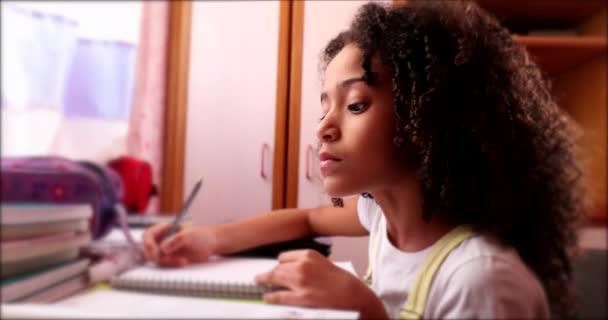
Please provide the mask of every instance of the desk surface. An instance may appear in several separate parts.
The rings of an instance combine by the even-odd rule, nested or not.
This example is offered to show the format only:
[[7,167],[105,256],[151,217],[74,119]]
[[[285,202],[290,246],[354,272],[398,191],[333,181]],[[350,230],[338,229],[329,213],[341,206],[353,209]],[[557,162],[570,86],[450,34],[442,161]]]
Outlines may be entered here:
[[[98,241],[105,242],[115,244],[122,244],[127,245],[128,243],[126,237],[123,232],[120,228],[114,228],[104,237]],[[143,234],[146,228],[130,228],[131,233],[135,241],[139,243],[143,242]]]
[[115,290],[107,288],[97,288],[79,294],[52,305],[2,304],[3,315],[14,319],[51,318],[107,319],[116,318],[124,319],[151,318],[161,318],[165,319],[178,318],[242,318],[287,319],[358,319],[358,312],[336,310],[305,308],[226,300],[161,295]]

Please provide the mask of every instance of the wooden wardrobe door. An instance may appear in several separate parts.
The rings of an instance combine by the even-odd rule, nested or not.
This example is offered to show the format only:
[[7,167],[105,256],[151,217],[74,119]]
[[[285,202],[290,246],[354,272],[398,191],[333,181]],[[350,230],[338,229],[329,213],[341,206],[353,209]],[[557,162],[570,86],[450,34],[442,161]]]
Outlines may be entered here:
[[270,210],[272,206],[273,169],[275,130],[278,43],[279,35],[279,1],[194,1],[192,11],[191,40],[184,181],[184,198],[188,194],[195,183],[203,177],[204,183],[191,208],[195,224],[217,224],[235,220]]

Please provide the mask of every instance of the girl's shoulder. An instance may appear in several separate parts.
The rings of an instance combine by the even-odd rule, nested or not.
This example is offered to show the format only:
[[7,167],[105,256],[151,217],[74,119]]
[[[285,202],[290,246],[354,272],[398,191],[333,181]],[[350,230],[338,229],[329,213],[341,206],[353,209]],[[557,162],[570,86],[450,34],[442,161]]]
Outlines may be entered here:
[[478,235],[465,241],[457,247],[447,256],[438,273],[446,280],[455,281],[470,274],[474,274],[475,278],[484,277],[488,277],[503,276],[506,269],[511,276],[532,280],[540,284],[540,282],[529,267],[525,263],[518,253],[513,247],[502,244],[496,239],[487,235]]
[[454,315],[488,318],[503,317],[548,317],[548,306],[545,292],[539,279],[523,261],[515,249],[502,244],[494,238],[484,235],[479,235],[465,241],[448,255],[437,274],[429,298],[429,305],[434,305],[432,318],[442,318]]
[[381,210],[377,203],[371,198],[359,195],[357,201],[357,212],[360,222],[368,231],[372,231],[372,225],[376,224],[382,214]]
[[488,235],[477,235],[464,241],[449,254],[445,261],[444,265],[449,266],[455,269],[469,263],[473,263],[477,260],[496,259],[515,266],[526,266],[517,252],[513,247],[502,244],[498,239]]

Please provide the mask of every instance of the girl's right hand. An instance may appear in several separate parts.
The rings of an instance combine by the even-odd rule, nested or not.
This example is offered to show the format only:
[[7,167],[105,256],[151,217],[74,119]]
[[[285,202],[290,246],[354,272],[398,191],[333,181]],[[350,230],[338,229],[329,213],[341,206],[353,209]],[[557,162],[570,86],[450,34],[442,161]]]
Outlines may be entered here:
[[163,240],[171,225],[169,224],[157,224],[147,229],[144,233],[143,239],[144,249],[144,255],[146,260],[154,262],[161,266],[172,267],[180,267],[188,264],[207,261],[208,257],[214,253],[215,238],[212,227],[198,226],[190,226],[180,227],[179,230],[167,239]]

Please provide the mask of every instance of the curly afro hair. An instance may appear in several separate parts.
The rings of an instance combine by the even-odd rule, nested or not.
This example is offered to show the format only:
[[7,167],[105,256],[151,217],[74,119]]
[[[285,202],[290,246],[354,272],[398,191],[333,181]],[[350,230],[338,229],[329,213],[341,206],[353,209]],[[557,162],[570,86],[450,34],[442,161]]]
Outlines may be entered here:
[[550,93],[549,84],[535,63],[530,60],[526,51],[497,20],[473,3],[457,1],[410,1],[404,6],[389,6],[373,3],[362,5],[349,29],[329,42],[322,54],[321,65],[323,70],[346,44],[353,43],[361,49],[366,81],[373,86],[375,72],[371,68],[372,57],[378,57],[391,76],[397,135],[394,144],[415,158],[418,177],[423,191],[423,219],[428,220],[432,213],[451,223],[473,225],[478,231],[496,236],[504,243],[513,246],[541,281],[548,295],[552,316],[569,317],[574,315],[571,261],[577,241],[577,231],[585,206],[575,140],[580,134],[574,122],[557,106]]

